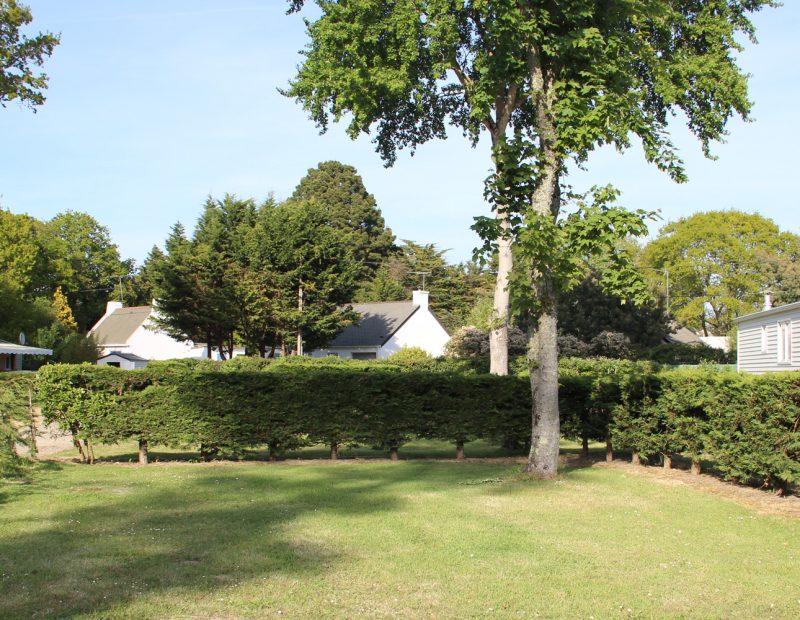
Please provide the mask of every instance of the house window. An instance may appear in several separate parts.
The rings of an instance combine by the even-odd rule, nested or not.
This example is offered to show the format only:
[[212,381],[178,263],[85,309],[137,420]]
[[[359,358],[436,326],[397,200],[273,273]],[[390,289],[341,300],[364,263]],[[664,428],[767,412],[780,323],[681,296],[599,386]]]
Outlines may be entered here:
[[377,356],[376,352],[353,352],[351,357],[355,360],[376,360]]
[[768,349],[768,331],[766,325],[761,325],[761,353],[767,353]]
[[120,368],[120,362],[107,362],[107,366],[115,367]]
[[792,322],[787,321],[785,322],[779,322],[777,332],[777,360],[779,364],[786,364],[791,363],[792,359],[791,323]]

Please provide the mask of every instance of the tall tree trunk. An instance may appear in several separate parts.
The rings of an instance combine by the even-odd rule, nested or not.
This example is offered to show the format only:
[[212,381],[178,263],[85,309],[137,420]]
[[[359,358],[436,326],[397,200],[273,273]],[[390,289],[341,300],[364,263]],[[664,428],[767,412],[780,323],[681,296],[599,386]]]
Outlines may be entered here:
[[[494,294],[492,315],[490,321],[490,373],[496,375],[508,375],[508,332],[510,297],[509,278],[513,266],[512,251],[512,241],[510,237],[502,236],[498,241],[498,266]],[[507,216],[503,213],[497,215],[503,232],[507,231],[509,227]]]
[[[529,328],[528,357],[533,403],[531,448],[526,471],[538,477],[549,478],[557,476],[560,433],[558,390],[557,309],[558,293],[551,274],[538,272],[534,265],[530,274],[538,310]],[[531,203],[532,216],[557,219],[561,204],[559,179],[562,163],[556,150],[557,132],[552,111],[554,103],[553,75],[543,67],[541,52],[535,43],[529,43],[527,61],[531,82],[530,96],[535,106],[535,128],[539,138],[538,175]]]
[[541,284],[549,284],[549,277],[540,276],[540,300],[547,302],[548,309],[541,311],[536,321],[531,327],[529,335],[528,358],[533,405],[531,446],[526,471],[539,478],[552,478],[557,474],[559,450],[560,428],[558,394],[557,318],[552,291],[545,292],[547,287]]

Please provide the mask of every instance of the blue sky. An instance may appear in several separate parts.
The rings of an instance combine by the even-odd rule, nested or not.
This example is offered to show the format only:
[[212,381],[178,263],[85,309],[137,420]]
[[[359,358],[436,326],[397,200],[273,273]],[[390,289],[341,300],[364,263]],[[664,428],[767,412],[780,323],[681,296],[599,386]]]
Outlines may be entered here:
[[[142,260],[154,244],[162,245],[171,225],[179,220],[191,229],[206,197],[232,193],[261,200],[273,191],[277,198],[287,198],[307,169],[332,158],[356,166],[396,236],[448,248],[450,261],[466,260],[479,241],[469,228],[475,215],[489,214],[481,195],[490,162],[486,143],[473,150],[457,131],[447,140],[422,146],[414,157],[402,154],[393,168],[385,169],[367,136],[354,142],[345,137],[344,127],[335,125],[322,137],[297,104],[276,92],[292,77],[306,38],[300,16],[286,16],[284,0],[70,0],[26,0],[34,15],[33,30],[60,32],[63,40],[45,67],[51,81],[46,104],[35,114],[14,104],[0,110],[0,206],[45,220],[66,209],[88,212],[108,227],[123,256]],[[575,171],[569,181],[577,191],[595,184],[614,183],[621,191],[624,206],[660,211],[664,221],[711,209],[739,209],[769,216],[784,229],[800,234],[800,200],[795,188],[797,147],[800,136],[795,108],[800,97],[800,3],[788,0],[786,6],[755,15],[760,45],[748,45],[739,62],[751,75],[751,97],[755,102],[752,123],[731,122],[728,142],[713,149],[719,160],[705,161],[694,139],[676,122],[673,136],[686,163],[690,181],[678,186],[643,160],[637,147],[623,156],[605,148],[593,154],[585,171]]]

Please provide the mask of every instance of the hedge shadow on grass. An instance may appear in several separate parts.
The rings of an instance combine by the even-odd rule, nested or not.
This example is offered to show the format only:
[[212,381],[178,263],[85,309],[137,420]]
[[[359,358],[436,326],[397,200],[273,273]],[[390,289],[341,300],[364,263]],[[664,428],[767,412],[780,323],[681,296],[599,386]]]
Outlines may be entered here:
[[[203,597],[221,595],[239,583],[279,576],[301,577],[318,574],[347,559],[345,551],[317,541],[293,539],[286,528],[310,512],[344,516],[391,511],[400,507],[396,486],[413,481],[415,490],[419,488],[422,467],[427,467],[426,484],[437,488],[454,476],[444,471],[432,474],[425,464],[385,465],[381,469],[354,467],[308,468],[289,477],[282,466],[256,470],[227,465],[133,469],[101,471],[85,485],[70,485],[76,478],[32,482],[31,492],[63,495],[52,499],[55,507],[43,527],[30,529],[26,520],[24,534],[0,538],[0,580],[4,594],[0,598],[0,617],[71,616],[83,613],[125,615],[127,606],[143,596],[185,591],[202,606]],[[87,492],[91,498],[71,500],[81,507],[60,509],[64,502]],[[5,531],[28,516],[16,518],[0,518]],[[183,609],[164,608],[165,616],[182,615]],[[274,612],[265,599],[264,615]],[[153,489],[154,476],[160,481],[163,488]]]

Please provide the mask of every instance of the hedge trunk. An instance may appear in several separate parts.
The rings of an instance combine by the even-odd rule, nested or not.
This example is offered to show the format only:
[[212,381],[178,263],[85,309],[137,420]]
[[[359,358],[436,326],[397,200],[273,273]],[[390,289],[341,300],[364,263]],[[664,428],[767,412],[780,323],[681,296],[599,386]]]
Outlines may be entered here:
[[606,438],[606,462],[613,462],[614,458],[613,447],[612,442],[610,436]]
[[581,454],[583,458],[588,458],[589,454],[589,439],[587,435],[583,433],[582,442],[582,447]]
[[456,460],[464,460],[465,458],[464,446],[464,442],[459,440],[456,444]]
[[339,444],[333,441],[330,445],[330,459],[333,460],[338,460],[339,456]]
[[636,466],[642,465],[641,464],[641,460],[639,452],[635,450],[632,451],[631,459],[631,463]]
[[691,473],[694,475],[699,475],[701,472],[701,463],[699,459],[695,458],[692,459],[691,468]]
[[395,446],[390,448],[390,460],[394,461],[398,461],[399,459],[399,451],[398,447]]
[[672,456],[668,454],[664,454],[663,457],[663,467],[666,469],[671,469],[673,466],[673,461]]
[[138,453],[138,460],[139,464],[145,465],[149,464],[148,445],[147,441],[143,439],[139,439],[138,446],[139,446]]

